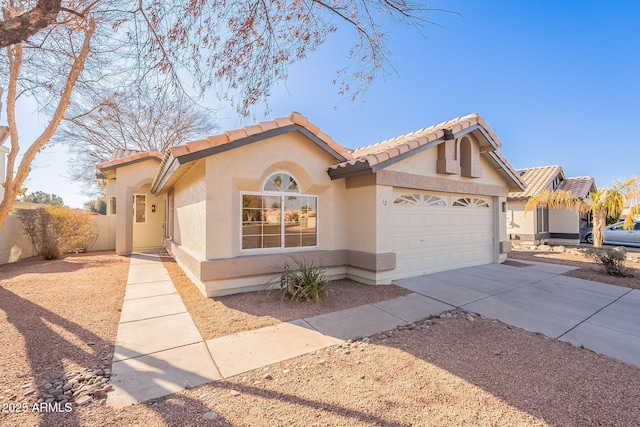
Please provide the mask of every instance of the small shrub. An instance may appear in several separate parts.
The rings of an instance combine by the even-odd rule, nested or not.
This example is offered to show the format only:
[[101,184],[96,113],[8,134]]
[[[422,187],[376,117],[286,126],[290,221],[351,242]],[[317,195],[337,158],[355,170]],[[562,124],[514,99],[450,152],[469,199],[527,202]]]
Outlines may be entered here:
[[310,302],[318,302],[324,299],[327,294],[328,279],[325,275],[325,270],[314,263],[303,258],[293,258],[297,269],[292,271],[286,266],[280,280],[280,287],[288,298],[295,301]]
[[624,266],[626,258],[626,249],[621,247],[611,249],[595,248],[590,248],[585,251],[585,254],[599,264],[603,266],[607,275],[622,277],[632,277],[633,275],[632,271]]
[[47,260],[56,259],[63,253],[74,252],[84,252],[94,243],[99,231],[91,220],[90,216],[80,212],[73,211],[68,208],[59,206],[47,206],[39,209],[20,209],[18,213],[23,229],[36,253]]

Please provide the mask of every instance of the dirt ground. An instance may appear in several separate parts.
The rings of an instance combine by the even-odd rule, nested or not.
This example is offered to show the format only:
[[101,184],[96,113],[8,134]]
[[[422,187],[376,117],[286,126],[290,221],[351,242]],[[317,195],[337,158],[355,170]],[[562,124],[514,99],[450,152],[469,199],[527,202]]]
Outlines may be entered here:
[[395,285],[375,287],[368,286],[351,280],[330,281],[326,299],[316,304],[294,303],[283,297],[279,289],[239,294],[206,299],[180,268],[174,260],[168,256],[163,256],[163,263],[200,332],[205,340],[277,324],[281,322],[304,318],[341,310],[366,304],[378,302],[409,294],[409,290]]
[[[373,336],[368,340],[335,346],[234,377],[194,388],[160,399],[115,410],[95,401],[67,412],[33,412],[34,395],[24,396],[23,385],[49,380],[62,368],[103,366],[111,358],[128,269],[128,259],[109,254],[89,254],[54,261],[28,260],[0,267],[0,410],[0,426],[122,426],[205,426],[222,425],[245,426],[448,426],[452,425],[523,426],[636,426],[640,415],[640,369],[589,351],[537,335],[489,319],[439,318]],[[240,301],[229,298],[222,308],[205,300],[201,312],[212,311],[224,318],[225,312],[238,311],[244,316],[282,318],[282,311],[245,311]],[[26,403],[26,412],[16,412]]]

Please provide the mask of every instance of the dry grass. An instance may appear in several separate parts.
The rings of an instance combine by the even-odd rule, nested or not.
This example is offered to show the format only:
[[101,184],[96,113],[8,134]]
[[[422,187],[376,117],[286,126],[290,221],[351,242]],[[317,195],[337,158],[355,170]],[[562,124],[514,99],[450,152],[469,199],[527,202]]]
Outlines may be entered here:
[[163,263],[183,300],[197,327],[205,340],[273,325],[286,321],[309,317],[394,298],[409,294],[409,290],[395,285],[383,286],[368,286],[349,280],[330,281],[327,297],[322,302],[313,304],[291,301],[282,297],[280,290],[269,290],[211,298],[204,297],[173,259],[165,255]]
[[[580,253],[566,252],[543,252],[520,249],[515,249],[509,253],[508,259],[518,261],[533,261],[567,265],[579,268],[568,272],[565,275],[582,279],[588,280],[636,289],[640,289],[640,263],[626,261],[625,266],[629,268],[633,274],[633,277],[617,277],[607,275],[604,271],[604,267],[597,264],[590,258]],[[630,253],[631,256],[640,258],[640,253]]]

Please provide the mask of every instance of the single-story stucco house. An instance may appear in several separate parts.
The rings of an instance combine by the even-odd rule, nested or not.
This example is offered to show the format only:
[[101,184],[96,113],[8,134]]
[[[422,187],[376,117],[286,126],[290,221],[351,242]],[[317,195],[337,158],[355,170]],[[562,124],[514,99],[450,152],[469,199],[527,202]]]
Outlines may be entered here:
[[573,196],[587,201],[590,194],[597,191],[595,179],[589,176],[566,178],[562,167],[556,165],[530,168],[519,170],[522,180],[528,185],[524,191],[511,191],[508,196],[507,219],[507,231],[508,237],[512,243],[529,244],[555,243],[576,245],[580,243],[580,231],[591,222],[589,213],[580,213],[577,209],[569,208],[550,209],[546,207],[536,209],[535,211],[525,212],[525,205],[531,197],[545,190],[551,191],[562,190],[570,192]]
[[346,149],[297,112],[284,117],[233,130],[169,149],[165,154],[120,150],[111,161],[98,165],[99,176],[106,180],[109,214],[116,215],[115,248],[118,254],[165,247],[205,295],[212,296],[262,289],[266,281],[292,263],[291,255],[315,261],[333,278],[348,277],[367,284],[388,284],[395,279],[450,269],[504,261],[510,246],[506,233],[506,202],[508,193],[526,188],[521,177],[498,152],[501,142],[479,115],[472,114],[356,150]]

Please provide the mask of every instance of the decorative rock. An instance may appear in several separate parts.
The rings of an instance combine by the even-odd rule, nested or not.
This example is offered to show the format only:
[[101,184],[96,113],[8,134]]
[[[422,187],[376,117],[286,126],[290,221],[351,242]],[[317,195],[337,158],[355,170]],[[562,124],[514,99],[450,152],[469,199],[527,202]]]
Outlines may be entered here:
[[67,383],[62,387],[63,391],[67,391],[72,389],[72,385],[71,383]]
[[81,406],[83,406],[87,404],[91,401],[91,397],[87,395],[82,395],[84,396],[81,396],[75,400],[76,405]]
[[538,251],[547,252],[548,252],[552,251],[552,247],[548,245],[539,245],[537,248]]
[[290,371],[289,369],[285,369],[281,372],[284,374],[286,374],[290,372]]
[[563,253],[566,252],[566,248],[564,246],[560,245],[557,245],[559,246],[555,246],[552,248],[553,252]]
[[235,390],[231,390],[229,394],[232,396],[236,397],[241,395],[241,393],[240,392]]
[[21,387],[22,389],[26,389],[31,387],[31,384],[27,384],[29,383],[22,385]]
[[208,412],[204,414],[202,418],[205,420],[210,421],[214,421],[218,420],[218,416],[216,413],[212,412]]
[[263,379],[268,380],[272,380],[273,378],[271,374],[269,373],[265,374],[263,377]]
[[32,395],[35,391],[32,389],[28,389],[30,390],[26,390],[23,396],[26,397]]
[[103,390],[97,390],[93,392],[93,394],[94,398],[99,399],[105,398],[106,396],[106,392]]
[[52,396],[58,396],[64,393],[63,392],[61,389],[55,388],[57,389],[50,390],[49,394]]
[[101,369],[96,369],[98,370],[94,370],[92,374],[95,376],[102,376],[104,373],[105,372]]

